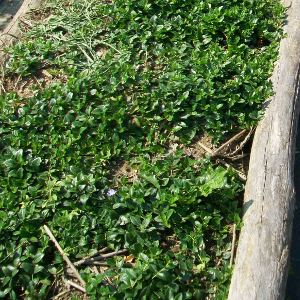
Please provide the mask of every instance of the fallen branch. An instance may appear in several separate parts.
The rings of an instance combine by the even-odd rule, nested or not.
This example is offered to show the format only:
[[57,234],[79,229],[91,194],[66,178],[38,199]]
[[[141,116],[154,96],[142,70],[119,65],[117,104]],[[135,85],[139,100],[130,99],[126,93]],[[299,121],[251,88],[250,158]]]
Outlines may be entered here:
[[[111,284],[112,286],[112,283],[109,277],[107,276],[106,275],[102,281],[103,284],[106,285]],[[101,266],[99,269],[101,274],[102,273],[103,274],[105,272],[102,268]]]
[[42,89],[42,86],[38,79],[37,80],[36,76],[33,76],[35,80],[41,89]]
[[234,224],[233,231],[233,236],[231,250],[231,255],[230,259],[229,268],[231,268],[233,263],[234,252],[235,248],[236,232],[236,224]]
[[19,17],[19,21],[20,21],[31,28],[33,28],[34,27],[32,23],[24,18],[25,17],[21,17],[20,19]]
[[95,274],[98,275],[100,274],[96,266],[95,265],[92,269],[91,267],[91,271],[94,271]]
[[250,137],[254,131],[253,127],[252,126],[248,134],[243,141],[235,151],[229,154],[231,156],[235,155],[235,154],[241,150],[249,139]]
[[2,83],[1,82],[1,87],[4,93],[5,95],[6,93],[6,91]]
[[246,154],[243,154],[231,157],[232,156],[229,156],[227,157],[233,161],[238,160],[247,156],[249,156],[249,153],[244,153]]
[[80,264],[85,264],[100,260],[111,257],[117,255],[123,254],[128,252],[128,249],[125,249],[121,250],[106,254],[99,256],[98,256],[91,258],[81,260],[74,263],[75,266],[82,265]]
[[53,297],[52,300],[54,300],[58,299],[65,294],[71,290],[69,289],[67,289],[62,292]]
[[[221,163],[227,167],[228,168],[229,166],[234,170],[236,171],[241,180],[246,181],[247,178],[246,177],[243,173],[237,170],[230,165],[225,162],[224,160],[220,159],[219,158],[220,163]],[[213,151],[204,145],[200,142],[197,143],[207,152],[211,155],[213,154]]]
[[[76,278],[75,274],[71,271],[73,270],[67,269],[66,271],[69,277],[70,276]],[[95,273],[97,275],[99,275],[100,274],[96,266],[95,266],[91,268],[91,271]],[[107,287],[108,283],[107,281],[103,279],[101,282],[105,287],[106,285]],[[101,273],[103,273],[102,271]]]
[[246,181],[247,179],[247,177],[241,172],[234,168],[229,164],[224,161],[225,160],[219,159],[220,163],[221,163],[227,167],[227,168],[230,167],[235,171],[236,171],[241,180]]
[[[100,282],[105,286],[107,286],[109,284],[107,280],[104,279]],[[100,266],[100,273],[98,270],[96,266],[94,268],[97,270],[98,274],[102,273],[103,274],[104,273],[102,269],[101,268]],[[107,275],[105,278],[107,279]]]
[[44,75],[50,79],[54,78],[53,77],[47,70],[44,69],[41,71],[43,75]]
[[86,292],[85,288],[84,288],[77,284],[72,281],[65,279],[64,278],[65,283],[69,284],[69,285],[74,287],[79,290],[85,293],[86,293]]
[[20,77],[21,79],[21,73],[18,77],[13,89],[14,92],[16,88],[18,83],[19,83]]
[[234,141],[240,138],[246,131],[246,129],[244,129],[225,143],[222,145],[212,153],[212,156],[215,156],[223,149]]
[[214,151],[213,151],[209,148],[207,147],[199,141],[198,143],[205,151],[211,155],[213,155]]
[[46,232],[50,238],[54,243],[57,248],[62,255],[64,259],[67,263],[83,286],[87,285],[86,284],[84,280],[83,280],[75,267],[64,252],[50,230],[45,224],[44,227],[44,228]]
[[98,251],[94,254],[84,258],[85,259],[87,259],[98,255],[106,252],[112,250],[111,248],[107,247],[104,248]]
[[[94,262],[83,262],[82,264],[88,265],[103,266],[109,266],[108,263],[104,262],[92,261]],[[135,265],[131,263],[124,263],[122,267],[124,267],[133,268]]]

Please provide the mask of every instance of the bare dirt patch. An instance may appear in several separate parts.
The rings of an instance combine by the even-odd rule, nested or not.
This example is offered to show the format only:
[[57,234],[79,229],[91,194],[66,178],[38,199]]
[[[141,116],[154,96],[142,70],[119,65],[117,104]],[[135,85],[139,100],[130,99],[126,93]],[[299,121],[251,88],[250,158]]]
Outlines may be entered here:
[[137,179],[138,179],[139,171],[139,169],[137,168],[133,168],[131,164],[129,162],[125,161],[122,161],[118,162],[113,162],[113,163],[110,167],[110,171],[111,179],[116,178],[120,181],[122,177],[124,177],[129,181],[127,182],[132,182]]
[[62,74],[63,73],[54,75],[50,74],[52,70],[41,69],[36,75],[32,76],[6,76],[2,79],[1,83],[1,87],[0,94],[4,93],[15,92],[18,96],[26,99],[35,96],[39,91],[44,89],[49,88],[52,83],[63,83],[67,81],[66,75]]

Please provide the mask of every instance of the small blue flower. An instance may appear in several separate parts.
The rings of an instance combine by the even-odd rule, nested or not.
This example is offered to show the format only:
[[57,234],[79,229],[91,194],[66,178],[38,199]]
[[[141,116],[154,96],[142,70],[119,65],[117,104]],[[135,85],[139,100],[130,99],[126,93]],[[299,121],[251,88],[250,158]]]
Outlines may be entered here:
[[116,191],[114,189],[110,189],[107,193],[107,196],[111,197],[112,196],[116,194]]

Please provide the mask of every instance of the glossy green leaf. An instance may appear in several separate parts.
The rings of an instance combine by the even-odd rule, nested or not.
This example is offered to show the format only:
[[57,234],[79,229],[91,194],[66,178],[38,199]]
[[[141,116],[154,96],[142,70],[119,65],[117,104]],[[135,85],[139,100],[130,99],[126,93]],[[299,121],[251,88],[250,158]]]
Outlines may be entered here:
[[160,187],[159,182],[155,175],[148,175],[144,173],[140,173],[140,177],[145,180],[149,182],[155,186],[155,187],[159,189]]
[[27,273],[32,274],[34,273],[34,267],[32,263],[24,261],[20,266],[20,268],[24,269]]

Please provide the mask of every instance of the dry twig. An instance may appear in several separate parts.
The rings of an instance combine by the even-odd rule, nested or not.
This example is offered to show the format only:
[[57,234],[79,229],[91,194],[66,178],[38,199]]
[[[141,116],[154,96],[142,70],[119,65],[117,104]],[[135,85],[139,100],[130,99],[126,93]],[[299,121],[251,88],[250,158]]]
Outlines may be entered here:
[[253,132],[254,132],[254,128],[252,127],[251,127],[249,132],[248,134],[243,141],[239,146],[234,152],[230,153],[230,156],[233,156],[234,155],[241,150],[249,139]]
[[[109,283],[110,282],[108,277],[106,275],[102,281],[102,284],[105,286],[107,286]],[[98,269],[101,271],[99,272],[103,274],[104,272],[101,267]]]
[[[85,264],[88,265],[101,266],[109,266],[108,263],[104,262],[101,262],[96,261],[92,262],[85,262],[81,264]],[[122,267],[124,267],[133,268],[135,265],[131,263],[124,263]]]
[[87,259],[98,255],[106,252],[112,250],[111,248],[107,247],[104,248],[98,251],[92,255],[84,258],[85,259]]
[[[231,168],[235,170],[239,176],[243,181],[246,181],[247,178],[246,177],[243,173],[237,170],[231,166]],[[206,151],[210,154],[214,153],[213,152],[213,151],[204,145],[200,142],[197,143]],[[219,158],[220,163],[222,163],[224,165],[228,168],[230,165],[225,162],[224,160],[220,159]]]
[[65,294],[71,290],[69,289],[67,289],[62,292],[53,297],[52,300],[54,300],[58,299]]
[[94,271],[95,274],[98,275],[100,274],[96,266],[95,266],[90,270]]
[[213,152],[212,156],[215,156],[223,149],[228,145],[232,143],[234,141],[240,138],[246,131],[246,129],[243,130],[236,135],[226,142]]
[[249,156],[249,153],[245,153],[245,154],[238,155],[233,157],[229,156],[227,157],[233,161],[238,160],[247,156]]
[[[100,273],[95,265],[92,269],[92,272],[94,270],[96,275],[99,275]],[[101,281],[104,286],[108,285],[108,282],[107,281],[103,279],[102,281]]]
[[86,283],[85,282],[81,277],[77,270],[73,264],[69,259],[62,249],[57,241],[50,230],[45,224],[44,227],[44,228],[46,232],[50,238],[54,243],[57,248],[62,255],[64,259],[67,263],[83,286],[85,286]]
[[18,77],[13,89],[14,92],[18,84],[21,77],[21,73]]
[[1,82],[1,87],[4,93],[5,95],[6,93],[6,91],[2,83]]
[[41,89],[42,89],[42,86],[38,79],[37,80],[36,76],[33,76],[35,80],[38,84]]
[[33,28],[34,27],[32,23],[24,18],[25,17],[20,17],[19,20],[23,23],[31,28]]
[[44,69],[40,72],[43,72],[41,73],[47,77],[47,78],[51,79],[54,77],[46,70]]
[[65,283],[69,284],[69,285],[74,287],[79,290],[85,293],[86,293],[85,287],[84,289],[82,286],[81,286],[77,284],[72,281],[65,279],[64,278]]
[[234,170],[236,171],[241,180],[246,181],[247,179],[247,177],[241,172],[234,168],[223,160],[221,159],[219,159],[220,163],[222,163],[224,165],[228,168],[229,166]]
[[91,258],[84,259],[76,262],[73,264],[76,266],[83,264],[87,264],[91,263],[95,261],[102,260],[106,258],[108,258],[117,255],[123,254],[128,252],[128,249],[125,249],[117,251],[111,253],[105,254]]
[[211,155],[213,155],[214,152],[209,148],[207,147],[199,141],[198,143],[205,151]]

